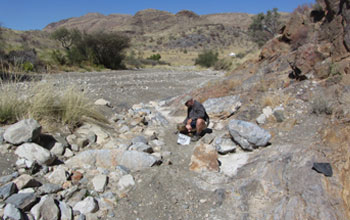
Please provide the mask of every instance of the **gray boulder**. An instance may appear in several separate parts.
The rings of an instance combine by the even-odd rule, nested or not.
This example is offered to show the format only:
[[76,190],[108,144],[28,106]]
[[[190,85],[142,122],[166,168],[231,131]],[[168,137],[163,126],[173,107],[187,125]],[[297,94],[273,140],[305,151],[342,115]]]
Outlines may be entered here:
[[43,219],[58,220],[60,211],[56,204],[54,199],[52,197],[48,196],[45,196],[41,198],[40,202],[33,207],[30,211],[32,215],[33,215],[35,219]]
[[25,219],[23,213],[17,208],[12,204],[7,204],[4,211],[4,219],[19,220],[23,220]]
[[149,153],[153,153],[153,151],[152,147],[146,144],[141,142],[138,142],[129,147],[129,150],[142,152]]
[[48,150],[44,148],[37,144],[33,143],[25,143],[18,147],[15,152],[16,155],[22,158],[24,158],[30,161],[37,161],[39,164],[44,165],[49,165],[55,160],[55,156]]
[[16,172],[12,173],[12,174],[0,177],[0,184],[2,184],[7,183],[15,178],[16,178],[20,175],[19,174],[18,172]]
[[0,187],[0,199],[6,199],[13,194],[17,192],[17,188],[15,184],[11,182],[12,183],[9,183],[5,185]]
[[17,193],[19,194],[14,194],[7,199],[5,201],[6,204],[11,204],[20,209],[24,211],[29,211],[37,201],[37,198],[34,193]]
[[41,132],[41,127],[39,123],[36,120],[32,119],[27,119],[16,123],[7,128],[4,134],[4,140],[8,142],[15,145],[19,145],[26,142],[31,142],[38,138]]
[[271,134],[267,131],[261,128],[255,124],[249,122],[238,120],[231,120],[228,126],[229,131],[231,135],[235,142],[237,142],[244,150],[248,150],[251,151],[256,148],[266,146],[271,138]]
[[50,194],[59,192],[62,188],[61,186],[56,184],[46,183],[47,184],[43,184],[42,186],[38,188],[38,192],[41,194]]
[[233,152],[236,150],[237,146],[232,140],[227,138],[221,137],[215,139],[215,146],[217,151],[221,154],[225,154]]
[[211,98],[205,101],[203,104],[206,110],[209,115],[222,115],[229,116],[233,114],[239,109],[241,105],[240,98],[239,96],[228,96],[224,97],[216,98]]
[[67,204],[63,202],[59,202],[59,207],[61,215],[61,220],[71,220],[73,219],[73,215],[72,208]]
[[124,151],[120,164],[128,168],[135,171],[142,170],[142,169],[150,167],[157,163],[157,158],[149,154],[143,152],[133,151],[126,151],[125,153]]

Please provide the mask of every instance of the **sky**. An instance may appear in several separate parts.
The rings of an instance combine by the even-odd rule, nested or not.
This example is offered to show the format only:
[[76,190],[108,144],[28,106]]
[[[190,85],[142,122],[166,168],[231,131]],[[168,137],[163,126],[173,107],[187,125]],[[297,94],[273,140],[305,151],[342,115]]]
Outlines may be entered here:
[[0,23],[5,27],[17,30],[40,30],[50,23],[73,17],[78,17],[93,12],[97,12],[105,15],[114,14],[129,14],[133,15],[138,11],[151,8],[176,13],[184,9],[193,11],[199,15],[218,13],[241,12],[255,14],[276,8],[283,12],[291,12],[300,5],[306,4],[315,3],[315,0],[210,0],[122,0],[33,0],[0,0]]

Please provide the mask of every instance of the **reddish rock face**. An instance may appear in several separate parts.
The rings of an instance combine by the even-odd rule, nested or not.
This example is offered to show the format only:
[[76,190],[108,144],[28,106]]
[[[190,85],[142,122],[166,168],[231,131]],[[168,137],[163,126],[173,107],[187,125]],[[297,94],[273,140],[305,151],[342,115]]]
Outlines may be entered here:
[[218,154],[216,150],[215,150],[213,146],[205,144],[200,142],[196,146],[194,150],[194,152],[191,158],[190,169],[192,171],[198,172],[207,171],[212,171],[219,172]]

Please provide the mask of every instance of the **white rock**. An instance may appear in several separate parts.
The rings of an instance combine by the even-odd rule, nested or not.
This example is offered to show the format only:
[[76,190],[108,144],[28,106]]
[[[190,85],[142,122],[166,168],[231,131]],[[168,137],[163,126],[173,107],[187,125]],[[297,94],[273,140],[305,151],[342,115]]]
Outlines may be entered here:
[[57,156],[62,156],[64,152],[64,147],[62,143],[58,142],[56,142],[53,147],[50,151],[51,153]]
[[99,208],[97,203],[95,199],[92,197],[90,196],[84,199],[84,200],[77,203],[76,204],[73,208],[74,211],[78,211],[83,214],[93,213],[97,212]]
[[16,155],[22,158],[24,158],[30,161],[36,161],[40,164],[49,165],[55,160],[55,158],[53,154],[51,154],[51,152],[37,144],[33,143],[25,143],[18,147],[15,152]]
[[121,177],[117,185],[119,190],[123,192],[130,190],[130,188],[132,188],[135,184],[135,183],[134,179],[132,175],[128,174],[129,175],[123,175],[125,176]]
[[47,175],[47,179],[48,179],[50,183],[56,184],[61,186],[62,184],[66,182],[68,176],[66,171],[62,166],[58,166],[53,172]]
[[32,188],[26,188],[21,190],[17,193],[35,193],[35,190]]
[[106,106],[111,107],[111,103],[110,102],[106,100],[101,98],[102,99],[99,99],[95,101],[95,105],[104,106]]
[[228,176],[232,177],[237,174],[237,171],[238,169],[246,164],[249,158],[249,154],[247,153],[240,153],[236,154],[232,154],[223,156],[221,156],[217,159],[219,160],[221,164],[220,168],[220,172]]
[[61,220],[72,220],[73,218],[73,214],[72,209],[69,205],[64,202],[59,201],[61,202],[59,202],[59,207],[61,214]]
[[133,151],[126,151],[125,153],[124,151],[120,164],[128,168],[129,169],[136,171],[141,170],[154,165],[158,161],[156,157],[153,156],[143,152]]
[[270,118],[268,117],[272,116],[273,112],[272,108],[269,106],[265,107],[263,110],[263,114],[267,117],[265,118]]
[[65,149],[64,157],[69,158],[74,156],[74,153],[68,148]]
[[257,123],[260,124],[264,124],[265,123],[267,119],[265,114],[261,114],[256,120]]
[[105,188],[107,184],[108,178],[106,175],[97,175],[99,176],[95,176],[92,181],[95,191],[100,192],[104,192]]
[[6,141],[12,144],[18,145],[26,142],[30,142],[34,140],[39,136],[41,131],[41,127],[39,123],[36,120],[32,119],[27,119],[18,122],[12,125],[6,129],[3,136],[5,140]]

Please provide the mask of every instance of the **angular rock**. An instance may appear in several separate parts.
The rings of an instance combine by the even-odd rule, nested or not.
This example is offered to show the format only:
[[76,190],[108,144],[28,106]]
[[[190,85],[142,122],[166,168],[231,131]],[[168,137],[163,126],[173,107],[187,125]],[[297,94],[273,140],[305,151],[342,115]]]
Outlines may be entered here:
[[152,166],[156,164],[157,162],[157,158],[153,156],[143,152],[133,151],[128,151],[124,152],[120,162],[120,165],[122,165],[128,168],[129,169],[136,171],[144,169]]
[[232,177],[237,174],[237,171],[238,169],[246,164],[249,158],[249,155],[246,153],[240,153],[238,154],[232,154],[218,157],[221,165],[220,166],[220,172],[230,177]]
[[64,202],[59,202],[59,207],[61,215],[61,220],[72,220],[73,218],[73,214],[72,209],[69,205]]
[[32,119],[27,119],[18,122],[14,124],[7,128],[3,136],[5,140],[6,141],[10,143],[15,145],[19,145],[26,142],[31,142],[38,138],[41,132],[41,127],[39,123],[36,120]]
[[136,184],[135,183],[134,179],[132,175],[128,174],[129,175],[124,175],[123,178],[122,176],[118,182],[117,187],[118,185],[118,190],[125,193],[126,192],[132,187]]
[[99,209],[98,205],[96,201],[93,197],[89,196],[82,201],[78,202],[73,208],[74,211],[78,211],[83,214],[94,213],[98,211]]
[[128,150],[135,151],[143,152],[148,153],[153,153],[153,151],[152,147],[146,144],[141,142],[138,142],[136,143],[131,146],[130,146]]
[[18,147],[15,152],[16,155],[22,158],[24,158],[30,161],[37,161],[39,164],[44,165],[50,165],[55,159],[55,157],[51,152],[37,144],[33,143],[25,143]]
[[24,220],[25,218],[22,212],[12,204],[7,204],[4,211],[4,219],[19,220]]
[[8,183],[9,182],[15,178],[16,178],[20,175],[19,174],[18,172],[15,172],[9,175],[0,177],[0,184]]
[[5,185],[0,187],[0,199],[6,199],[13,194],[17,192],[17,188],[15,184],[11,182],[12,183],[9,183]]
[[35,190],[32,188],[27,188],[23,189],[17,192],[20,193],[35,193]]
[[135,137],[131,140],[132,144],[141,143],[148,144],[148,143],[147,139],[143,136],[137,136]]
[[218,154],[215,148],[211,145],[206,144],[201,142],[199,142],[195,147],[193,154],[191,157],[190,170],[192,171],[199,172],[208,171],[212,171],[219,172]]
[[237,112],[241,105],[240,98],[239,96],[228,96],[224,97],[216,98],[211,98],[205,101],[203,104],[209,116],[213,117],[226,118]]
[[99,192],[101,192],[99,193],[104,192],[105,188],[107,184],[108,178],[106,175],[97,175],[99,176],[95,176],[92,181],[95,191]]
[[65,149],[62,143],[58,142],[56,142],[53,147],[50,151],[53,155],[60,156],[62,156],[64,152]]
[[20,190],[29,187],[36,187],[41,186],[41,183],[31,176],[27,174],[23,174],[14,180],[13,183],[16,184],[16,185],[19,191]]
[[235,142],[239,144],[244,150],[247,150],[251,151],[256,148],[266,146],[271,138],[271,134],[267,131],[252,123],[239,120],[231,120],[228,126],[229,131],[231,135]]
[[47,219],[58,220],[59,218],[60,211],[55,202],[53,198],[49,196],[45,196],[41,198],[40,202],[33,207],[30,212],[31,212],[35,219]]
[[72,174],[71,179],[73,184],[78,184],[81,179],[83,178],[83,174],[81,172],[77,171],[73,171]]
[[90,168],[93,166],[109,169],[109,168],[113,168],[118,165],[120,161],[123,154],[124,150],[118,149],[114,149],[112,150],[89,150],[82,152],[71,158],[65,162],[66,165],[72,168]]
[[270,118],[268,117],[272,116],[273,112],[272,108],[269,106],[265,107],[263,110],[263,114],[267,117],[265,118]]
[[169,125],[169,121],[159,112],[156,112],[154,117],[151,118],[151,121],[152,125],[155,124],[153,125],[165,126]]
[[62,186],[62,184],[66,182],[68,175],[66,171],[62,166],[58,166],[53,172],[47,175],[47,178],[50,183],[56,184]]
[[276,121],[280,123],[284,121],[285,117],[284,116],[284,108],[282,107],[277,107],[273,110],[273,114],[276,119]]
[[261,114],[257,119],[256,117],[256,122],[259,124],[264,124],[265,123],[267,119],[265,114]]
[[84,125],[78,128],[75,133],[78,135],[84,136],[86,137],[93,132],[97,137],[96,143],[98,144],[102,144],[106,142],[110,136],[107,132],[100,127],[96,125],[90,124],[84,124]]
[[236,150],[237,146],[231,139],[223,138],[224,137],[220,137],[215,140],[215,146],[217,150],[220,154],[225,154],[234,152]]
[[50,194],[60,192],[58,191],[62,190],[62,187],[61,186],[56,184],[46,183],[47,184],[43,184],[42,186],[38,188],[38,192],[42,194]]
[[36,204],[37,200],[37,198],[34,193],[20,193],[18,194],[14,194],[5,200],[5,203],[14,205],[15,207],[20,209],[24,211],[28,211]]
[[73,190],[68,190],[68,192],[66,196],[65,194],[65,198],[69,198],[68,200],[68,204],[73,207],[79,202],[83,200],[85,198],[88,191],[86,189],[82,189],[78,191],[77,191],[78,189],[73,188]]
[[63,156],[67,158],[73,157],[74,155],[74,154],[68,147],[67,149],[66,147],[65,152]]

